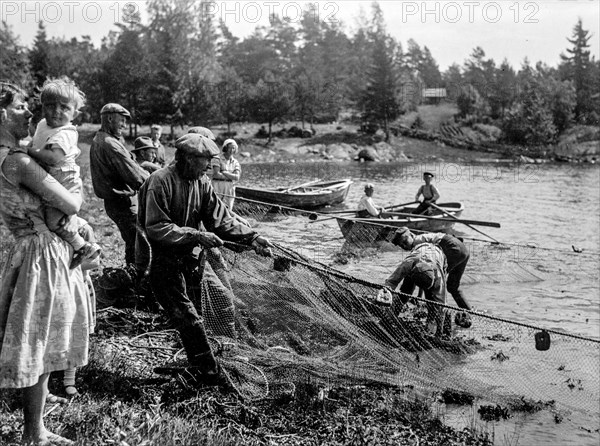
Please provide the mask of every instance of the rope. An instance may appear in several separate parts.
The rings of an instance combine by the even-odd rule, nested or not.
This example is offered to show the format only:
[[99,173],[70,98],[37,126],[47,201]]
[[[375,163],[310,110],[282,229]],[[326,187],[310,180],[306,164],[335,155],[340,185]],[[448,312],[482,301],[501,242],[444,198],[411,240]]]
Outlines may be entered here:
[[[550,248],[537,246],[532,243],[523,244],[519,243],[513,243],[501,242],[502,246],[503,245],[541,250],[550,251],[573,255],[585,255],[600,256],[600,252],[592,251],[585,251],[579,252],[572,249],[568,250],[557,248]],[[495,243],[493,243],[488,240],[481,239],[472,237],[464,236],[463,239],[474,241],[483,242],[495,245]]]
[[[493,245],[501,245],[535,249],[551,251],[574,255],[585,255],[600,256],[600,252],[592,251],[587,251],[577,252],[572,249],[568,250],[556,248],[549,248],[536,246],[530,243],[526,244],[503,242],[493,242],[489,240],[466,236],[460,236],[464,239],[474,241],[484,242]],[[335,219],[354,221],[367,225],[381,226],[391,228],[398,228],[398,226],[375,222],[366,222],[360,219],[349,217],[334,216]],[[428,233],[429,231],[414,229],[410,229],[411,232],[416,233]],[[329,216],[327,214],[313,212],[319,215]]]
[[279,209],[284,209],[294,213],[305,214],[311,214],[315,212],[294,208],[282,205],[264,202],[259,201],[240,197],[236,197],[236,199],[249,202],[271,208],[275,207]]

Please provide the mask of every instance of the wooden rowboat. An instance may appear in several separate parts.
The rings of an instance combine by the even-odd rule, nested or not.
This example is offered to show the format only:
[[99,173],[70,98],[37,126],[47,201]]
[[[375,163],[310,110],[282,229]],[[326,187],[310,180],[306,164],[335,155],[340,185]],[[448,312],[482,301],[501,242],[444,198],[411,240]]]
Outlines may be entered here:
[[235,192],[236,197],[293,208],[298,209],[317,209],[326,206],[342,203],[346,198],[349,188],[352,183],[351,179],[344,179],[340,180],[322,181],[319,180],[292,187],[271,189],[255,188],[236,186]]
[[[431,215],[421,216],[417,214],[408,217],[404,216],[393,216],[390,218],[350,218],[336,217],[340,229],[344,237],[348,242],[360,245],[365,244],[371,244],[383,241],[391,242],[394,234],[397,228],[402,226],[419,231],[436,232],[446,232],[450,230],[456,222],[450,217],[437,210],[433,209]],[[458,218],[462,214],[464,207],[462,203],[455,202],[437,204],[448,213]],[[392,210],[394,212],[406,214],[410,214],[416,209],[417,205],[414,205]]]

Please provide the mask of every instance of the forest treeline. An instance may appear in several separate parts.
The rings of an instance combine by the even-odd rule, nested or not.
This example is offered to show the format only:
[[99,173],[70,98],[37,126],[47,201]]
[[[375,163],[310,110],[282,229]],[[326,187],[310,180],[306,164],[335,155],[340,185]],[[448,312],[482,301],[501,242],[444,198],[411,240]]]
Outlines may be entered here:
[[88,95],[84,119],[97,123],[100,108],[107,102],[119,102],[132,111],[135,123],[211,124],[250,121],[268,124],[270,132],[273,123],[292,119],[310,123],[337,121],[342,112],[362,121],[377,123],[389,134],[389,126],[404,113],[414,110],[424,100],[421,93],[424,88],[446,88],[448,100],[457,103],[459,113],[456,117],[462,124],[481,123],[492,124],[502,129],[506,142],[531,145],[551,144],[562,131],[575,124],[598,125],[600,112],[600,62],[589,54],[590,35],[580,20],[574,26],[572,36],[567,35],[557,68],[539,62],[533,65],[526,59],[517,70],[504,60],[499,64],[486,56],[484,49],[476,46],[468,59],[441,72],[429,48],[410,39],[405,49],[389,32],[380,6],[374,1],[369,13],[362,13],[352,33],[346,32],[342,24],[319,19],[315,5],[307,5],[301,20],[292,23],[278,16],[270,16],[270,27],[256,27],[252,34],[242,39],[235,37],[225,23],[206,13],[206,3],[192,0],[148,0],[147,5],[147,24],[142,23],[139,12],[123,10],[125,21],[104,37],[98,48],[88,35],[73,39],[49,38],[41,21],[31,48],[23,47],[11,27],[3,22],[0,28],[0,77],[33,89],[47,79],[67,75]]

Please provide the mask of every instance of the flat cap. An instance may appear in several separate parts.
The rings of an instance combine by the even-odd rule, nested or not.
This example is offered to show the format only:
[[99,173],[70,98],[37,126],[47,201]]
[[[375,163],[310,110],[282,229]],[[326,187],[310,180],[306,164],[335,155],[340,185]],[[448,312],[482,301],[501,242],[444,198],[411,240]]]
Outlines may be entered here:
[[413,266],[410,272],[410,277],[416,285],[423,289],[427,290],[431,288],[434,284],[435,278],[435,274],[433,266],[429,263],[421,261],[416,261]]
[[198,134],[203,136],[215,142],[216,138],[215,136],[211,130],[205,127],[197,126],[193,127],[188,128],[188,134]]
[[364,188],[365,190],[370,189],[374,189],[374,187],[373,183],[369,183],[365,184]]
[[132,118],[128,110],[119,104],[115,103],[108,103],[101,108],[100,114],[104,114],[115,113],[120,114],[128,118]]
[[404,226],[398,228],[395,233],[395,236],[401,236],[407,233],[410,233],[410,229]]
[[213,141],[206,137],[196,133],[189,133],[182,136],[176,140],[175,145],[176,149],[187,154],[194,154],[198,156],[211,159],[209,158],[219,157],[220,152],[217,146]]
[[138,137],[134,142],[134,148],[130,151],[134,152],[139,150],[156,148],[155,147],[152,142],[151,138],[142,136],[143,137]]
[[423,173],[423,176],[428,176],[433,178],[434,176],[434,174],[430,172],[427,172],[427,171]]

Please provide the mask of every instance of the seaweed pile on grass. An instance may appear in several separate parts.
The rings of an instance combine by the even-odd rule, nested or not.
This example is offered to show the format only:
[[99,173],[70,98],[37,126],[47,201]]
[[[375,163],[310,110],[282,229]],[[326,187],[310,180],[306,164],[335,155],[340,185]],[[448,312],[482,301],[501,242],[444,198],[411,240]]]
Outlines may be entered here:
[[[76,440],[76,444],[90,446],[110,444],[151,446],[190,445],[367,445],[418,444],[423,445],[456,444],[489,445],[491,441],[487,435],[469,430],[457,431],[445,425],[431,412],[427,403],[416,398],[410,389],[373,384],[326,387],[303,375],[286,386],[272,387],[267,397],[251,402],[243,402],[235,395],[212,388],[196,389],[175,380],[158,377],[151,372],[153,367],[177,356],[181,350],[178,338],[160,315],[133,310],[112,310],[100,311],[96,332],[92,339],[89,364],[78,371],[77,384],[81,394],[68,405],[48,406],[45,421],[51,431]],[[19,444],[22,425],[19,392],[2,392],[0,399],[0,423],[4,444]],[[60,377],[53,376],[51,388],[60,394]],[[154,336],[143,335],[154,332]]]

